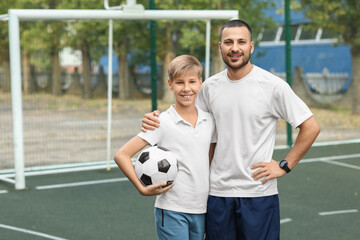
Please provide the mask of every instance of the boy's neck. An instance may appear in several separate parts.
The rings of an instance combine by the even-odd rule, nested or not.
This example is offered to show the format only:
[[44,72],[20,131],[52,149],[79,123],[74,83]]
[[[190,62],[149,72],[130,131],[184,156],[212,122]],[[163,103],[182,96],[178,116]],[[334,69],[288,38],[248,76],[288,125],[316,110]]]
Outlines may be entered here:
[[195,127],[197,122],[198,114],[195,105],[193,105],[186,107],[180,106],[176,104],[175,103],[174,108],[179,115],[186,121],[190,123],[191,125]]

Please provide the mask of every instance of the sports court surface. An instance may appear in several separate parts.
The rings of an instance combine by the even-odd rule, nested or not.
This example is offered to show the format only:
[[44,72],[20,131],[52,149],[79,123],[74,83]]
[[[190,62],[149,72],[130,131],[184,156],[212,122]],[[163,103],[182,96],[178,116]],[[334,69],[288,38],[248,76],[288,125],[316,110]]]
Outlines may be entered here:
[[[52,175],[47,175],[27,177],[27,190],[21,191],[15,191],[13,186],[0,180],[0,240],[71,239],[101,240],[110,239],[132,240],[149,239],[156,239],[153,217],[153,209],[154,197],[142,197],[118,169],[113,169],[109,172],[102,170],[86,171]],[[349,240],[360,239],[360,143],[352,143],[313,147],[296,168],[289,174],[279,180],[279,185],[281,213],[281,239],[300,240],[308,239],[343,240]],[[280,160],[285,154],[286,149],[275,150],[274,159]]]

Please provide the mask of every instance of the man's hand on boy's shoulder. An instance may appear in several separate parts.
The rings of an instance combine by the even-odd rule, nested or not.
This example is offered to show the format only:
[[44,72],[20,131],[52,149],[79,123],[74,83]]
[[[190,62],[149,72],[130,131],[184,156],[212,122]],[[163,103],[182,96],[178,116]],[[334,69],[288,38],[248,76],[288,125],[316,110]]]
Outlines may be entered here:
[[160,122],[158,118],[160,114],[160,111],[156,110],[150,113],[147,113],[145,114],[143,119],[142,120],[142,125],[141,130],[142,132],[146,132],[148,130],[152,130],[159,126]]

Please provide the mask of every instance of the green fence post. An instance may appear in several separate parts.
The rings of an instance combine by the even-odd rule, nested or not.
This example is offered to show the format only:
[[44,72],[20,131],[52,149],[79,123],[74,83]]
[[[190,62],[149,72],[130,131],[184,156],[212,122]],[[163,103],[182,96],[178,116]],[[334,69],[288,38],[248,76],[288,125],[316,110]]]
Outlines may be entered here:
[[[156,110],[157,108],[157,72],[156,53],[157,55],[156,48],[156,21],[152,20],[150,22],[150,43],[151,51],[150,49],[151,61],[151,87],[152,91],[151,95],[152,99],[152,111]],[[154,0],[150,0],[150,9],[155,9],[155,2]]]
[[[290,27],[291,23],[290,10],[290,0],[285,0],[285,29],[286,49],[286,78],[287,82],[290,86],[292,85],[292,81],[291,56],[291,31]],[[290,148],[291,147],[293,143],[292,138],[292,129],[291,125],[287,122],[287,144]]]

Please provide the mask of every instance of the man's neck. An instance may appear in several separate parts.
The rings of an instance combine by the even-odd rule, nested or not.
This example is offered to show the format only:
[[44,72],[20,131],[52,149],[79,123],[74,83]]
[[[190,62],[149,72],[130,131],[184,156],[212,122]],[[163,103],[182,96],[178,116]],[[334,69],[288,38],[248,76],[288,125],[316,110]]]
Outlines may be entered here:
[[248,64],[239,69],[232,69],[228,67],[227,74],[229,79],[234,81],[239,80],[243,78],[251,72],[254,66],[249,62]]

